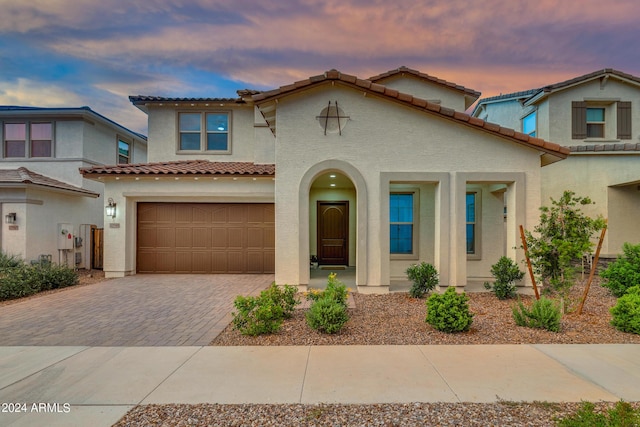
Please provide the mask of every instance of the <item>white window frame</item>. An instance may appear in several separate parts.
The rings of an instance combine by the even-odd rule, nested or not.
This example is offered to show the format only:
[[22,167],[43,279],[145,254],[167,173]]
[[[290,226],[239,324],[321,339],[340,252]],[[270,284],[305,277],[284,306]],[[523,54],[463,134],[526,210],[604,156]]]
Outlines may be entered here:
[[[117,138],[116,149],[116,160],[117,164],[128,164],[132,163],[133,157],[133,142],[126,139],[126,138],[119,137]],[[129,148],[129,152],[128,150],[129,155],[125,156],[120,153],[120,144],[121,142],[127,144]],[[127,162],[121,162],[120,159],[121,156],[127,158]]]
[[[228,110],[192,111],[186,110],[184,111],[178,111],[176,115],[176,127],[177,131],[176,146],[176,150],[177,154],[231,154],[232,150],[232,111]],[[223,114],[227,116],[227,128],[226,132],[212,131],[207,129],[207,114]],[[182,131],[180,128],[180,118],[182,114],[200,114],[200,129],[198,132],[192,131]],[[227,146],[226,150],[207,150],[207,134],[224,133],[227,135]],[[184,133],[199,133],[200,137],[200,149],[188,149],[190,150],[181,149],[181,135]]]
[[[593,106],[587,105],[585,114],[586,118],[587,139],[605,139],[607,136],[607,108],[604,106]],[[603,121],[589,121],[588,117],[589,113],[589,110],[602,110]],[[602,136],[590,136],[589,131],[590,125],[595,125],[601,127],[602,131]]]
[[[0,130],[2,133],[2,154],[1,152],[2,159],[50,159],[55,157],[55,122],[46,120],[23,120],[17,119],[15,120],[6,120],[1,123]],[[7,156],[5,126],[12,124],[25,125],[24,156],[16,157],[11,157]],[[32,144],[34,141],[31,136],[32,132],[31,126],[35,124],[49,124],[51,129],[50,150],[50,156],[33,156]]]
[[[413,210],[412,233],[412,252],[408,254],[398,253],[391,253],[389,246],[390,255],[390,259],[395,260],[415,260],[419,259],[419,211],[419,202],[420,196],[419,191],[416,187],[415,189],[391,189],[389,193],[389,204],[388,209],[390,209],[391,203],[391,196],[398,194],[408,194],[412,195],[413,207],[412,205]],[[389,227],[394,224],[405,224],[407,223],[391,222],[390,217],[389,218]],[[391,237],[389,230],[389,238]]]

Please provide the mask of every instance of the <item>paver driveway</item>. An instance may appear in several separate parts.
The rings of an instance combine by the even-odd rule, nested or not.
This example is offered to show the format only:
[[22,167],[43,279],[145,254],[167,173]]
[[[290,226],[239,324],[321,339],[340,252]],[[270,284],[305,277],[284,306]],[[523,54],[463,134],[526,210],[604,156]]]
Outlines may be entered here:
[[256,295],[274,280],[274,275],[138,275],[109,280],[95,284],[67,290],[0,307],[0,346],[173,346],[206,345],[230,323],[234,300],[237,295]]

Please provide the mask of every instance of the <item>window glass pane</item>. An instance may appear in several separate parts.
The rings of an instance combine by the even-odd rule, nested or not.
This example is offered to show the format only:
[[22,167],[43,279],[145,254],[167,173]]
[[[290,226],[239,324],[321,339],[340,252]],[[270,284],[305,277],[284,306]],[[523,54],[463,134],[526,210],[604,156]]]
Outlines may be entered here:
[[474,254],[475,252],[475,224],[467,224],[466,227],[466,248],[467,254]]
[[31,146],[31,157],[51,157],[51,140],[39,140],[37,141],[32,141]]
[[590,138],[604,138],[604,124],[598,124],[588,123],[587,126],[587,137]]
[[533,112],[524,118],[522,123],[523,129],[523,133],[527,134],[528,135],[535,136],[536,130],[536,112]]
[[586,118],[587,122],[603,122],[605,121],[604,116],[604,108],[587,108],[586,113]]
[[206,120],[207,132],[228,132],[228,115],[226,114],[214,113],[216,114],[206,114]]
[[31,134],[30,136],[31,140],[52,140],[52,130],[51,123],[31,123]]
[[122,141],[118,141],[118,153],[123,156],[128,157],[129,157],[130,146],[129,143]]
[[411,254],[413,250],[412,240],[413,232],[413,225],[409,224],[390,224],[390,252],[394,254]]
[[12,141],[21,140],[26,140],[26,124],[22,123],[12,123],[10,124],[5,124],[4,135],[4,140],[14,140]]
[[413,222],[413,194],[390,194],[390,222]]
[[208,133],[207,136],[207,150],[227,150],[227,133]]
[[25,141],[5,141],[5,157],[25,157]]
[[180,150],[200,150],[200,133],[185,133],[180,135]]
[[192,131],[199,132],[201,129],[201,124],[200,119],[201,115],[198,113],[187,113],[183,114],[180,114],[180,131]]
[[475,193],[470,193],[466,195],[466,221],[469,222],[475,222]]

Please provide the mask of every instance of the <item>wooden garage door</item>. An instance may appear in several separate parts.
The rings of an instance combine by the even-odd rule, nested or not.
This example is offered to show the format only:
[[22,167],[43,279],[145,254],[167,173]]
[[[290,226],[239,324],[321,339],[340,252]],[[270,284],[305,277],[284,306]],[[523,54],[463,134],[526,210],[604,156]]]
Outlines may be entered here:
[[275,217],[273,204],[210,204],[188,203],[139,203],[137,212],[138,216],[137,233],[137,272],[142,273],[274,273],[275,260]]

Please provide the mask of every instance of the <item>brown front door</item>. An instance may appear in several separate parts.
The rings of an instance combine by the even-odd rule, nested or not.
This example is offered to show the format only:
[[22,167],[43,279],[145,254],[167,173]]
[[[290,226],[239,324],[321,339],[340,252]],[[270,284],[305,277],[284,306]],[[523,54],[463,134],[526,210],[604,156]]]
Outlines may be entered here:
[[317,226],[318,258],[319,264],[332,265],[348,265],[348,254],[349,246],[348,244],[349,226],[348,201],[331,202],[317,201]]

